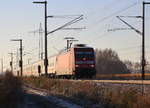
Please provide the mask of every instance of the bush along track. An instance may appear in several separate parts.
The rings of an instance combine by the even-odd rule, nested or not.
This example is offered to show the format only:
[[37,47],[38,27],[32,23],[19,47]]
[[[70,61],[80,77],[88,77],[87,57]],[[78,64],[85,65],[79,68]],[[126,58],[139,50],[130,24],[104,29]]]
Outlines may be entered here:
[[22,90],[21,85],[21,80],[18,78],[13,76],[11,72],[6,72],[5,74],[0,76],[0,108],[17,108],[18,104],[21,103],[22,98],[21,93]]

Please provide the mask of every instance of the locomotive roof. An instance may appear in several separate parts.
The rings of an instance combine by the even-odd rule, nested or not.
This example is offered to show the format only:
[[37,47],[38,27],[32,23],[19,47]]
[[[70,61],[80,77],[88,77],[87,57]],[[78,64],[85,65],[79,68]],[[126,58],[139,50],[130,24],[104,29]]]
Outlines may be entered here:
[[93,48],[91,47],[90,47],[85,44],[75,44],[73,48]]

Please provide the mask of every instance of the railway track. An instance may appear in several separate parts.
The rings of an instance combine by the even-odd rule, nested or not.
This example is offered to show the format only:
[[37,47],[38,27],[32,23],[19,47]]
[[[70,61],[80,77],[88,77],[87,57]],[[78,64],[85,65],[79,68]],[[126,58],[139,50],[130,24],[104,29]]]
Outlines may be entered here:
[[144,85],[142,84],[146,85],[150,85],[150,80],[92,80],[92,82],[101,83],[112,83],[125,84],[133,84]]
[[90,79],[80,79],[76,80],[70,79],[49,79],[52,80],[56,80],[63,85],[64,80],[65,81],[67,81],[72,82],[67,84],[70,84],[71,87],[72,83],[76,83],[77,81],[77,84],[84,83],[89,83],[93,85],[93,83],[95,87],[115,89],[115,88],[118,89],[116,88],[123,89],[131,89],[129,88],[137,90],[137,92],[145,93],[148,94],[146,93],[150,94],[150,80],[98,80],[92,79],[94,80]]
[[95,84],[97,86],[104,88],[114,89],[114,90],[118,88],[121,90],[124,89],[128,89],[126,90],[130,89],[133,89],[137,91],[139,93],[146,94],[150,94],[150,80],[143,80],[145,81],[139,80],[70,80],[68,81],[79,82],[87,82]]
[[[119,84],[132,84],[145,85],[150,85],[150,80],[92,80],[84,79],[72,80],[73,79],[67,81],[78,82],[86,82],[99,83],[113,83],[116,84],[114,83]],[[59,79],[62,80],[67,80],[65,79]]]

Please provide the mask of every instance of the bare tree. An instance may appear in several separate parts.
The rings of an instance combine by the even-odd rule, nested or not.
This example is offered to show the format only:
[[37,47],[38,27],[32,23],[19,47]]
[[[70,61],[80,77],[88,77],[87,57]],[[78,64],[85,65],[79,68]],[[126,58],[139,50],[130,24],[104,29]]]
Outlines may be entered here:
[[117,53],[111,49],[107,49],[103,50],[99,49],[96,49],[96,61],[97,73],[100,74],[124,74],[129,73],[129,70],[128,70],[126,65],[120,60]]

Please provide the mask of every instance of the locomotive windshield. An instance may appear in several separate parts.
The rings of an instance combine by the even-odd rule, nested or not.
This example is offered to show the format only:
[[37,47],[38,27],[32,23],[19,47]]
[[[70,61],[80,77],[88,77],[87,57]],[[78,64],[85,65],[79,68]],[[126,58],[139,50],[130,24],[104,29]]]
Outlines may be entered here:
[[77,48],[79,49],[75,49],[75,62],[77,65],[77,66],[81,65],[79,66],[83,65],[87,65],[88,66],[89,65],[94,66],[95,62],[95,59],[94,52],[93,48]]
[[93,49],[89,48],[82,48],[78,49],[75,49],[75,58],[78,59],[86,58],[87,59],[94,59],[94,53]]
[[79,58],[83,58],[92,59],[94,58],[94,53],[91,51],[86,52],[88,51],[78,51],[76,52],[75,53],[75,57],[79,59]]

